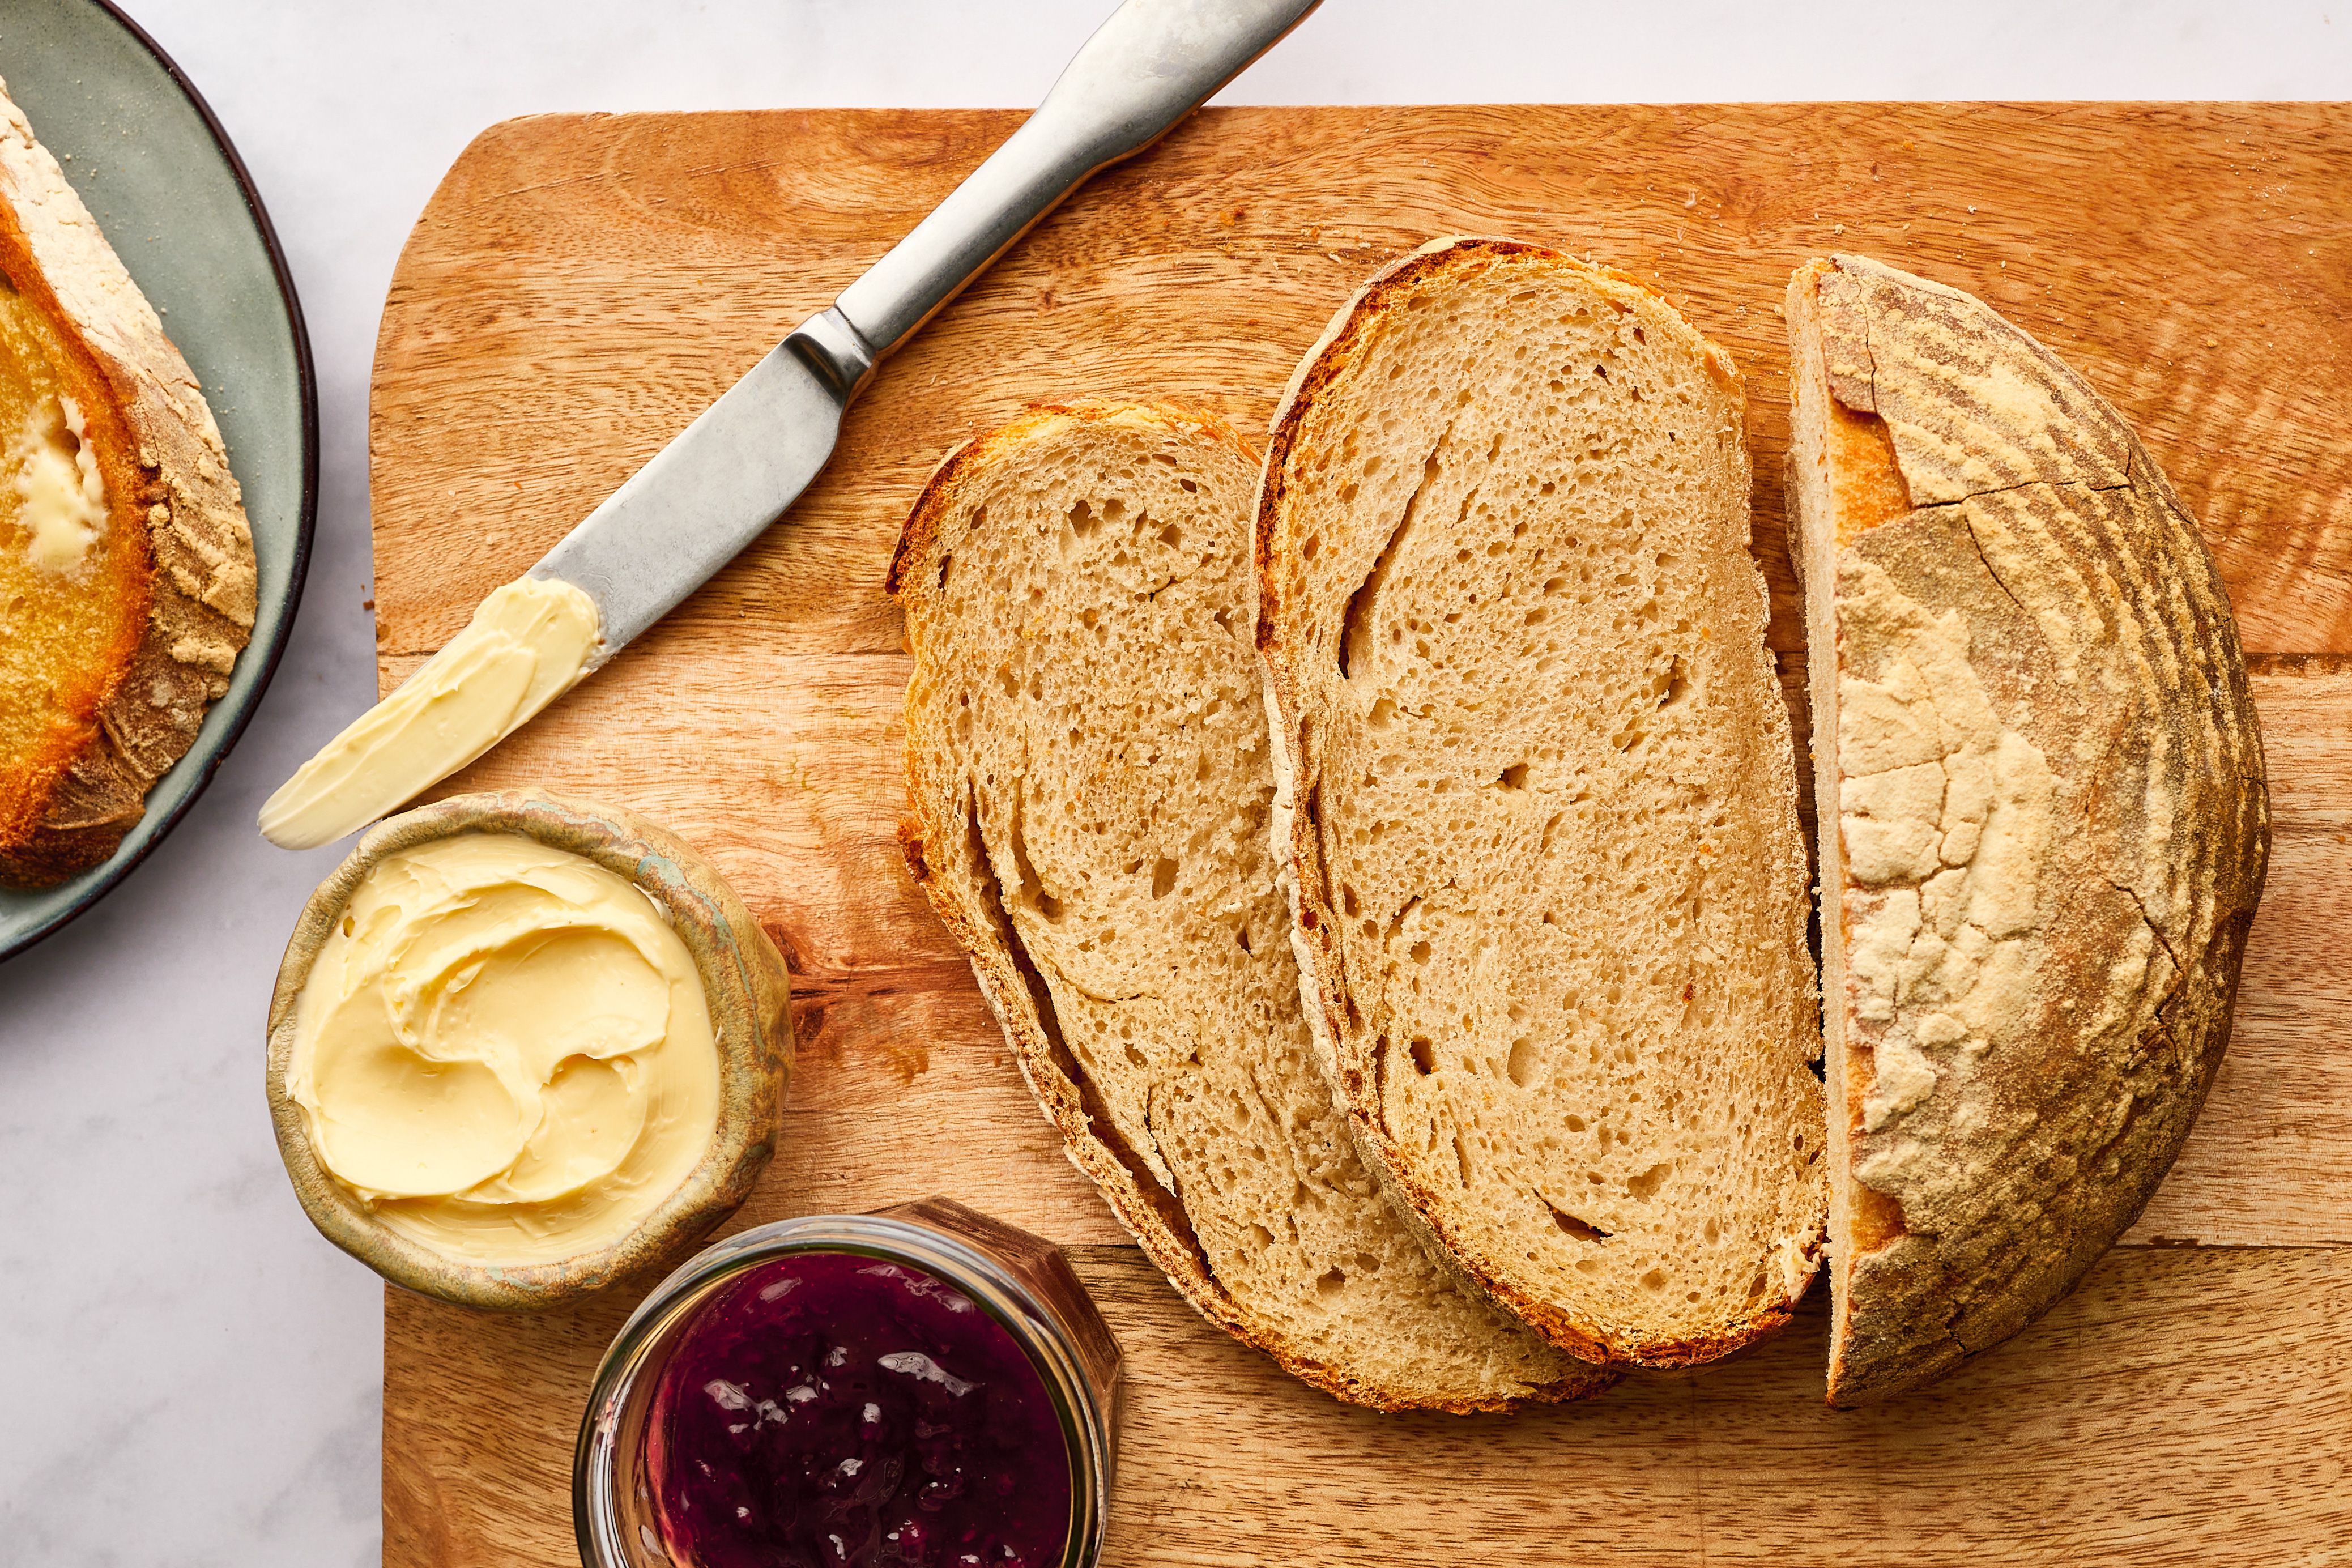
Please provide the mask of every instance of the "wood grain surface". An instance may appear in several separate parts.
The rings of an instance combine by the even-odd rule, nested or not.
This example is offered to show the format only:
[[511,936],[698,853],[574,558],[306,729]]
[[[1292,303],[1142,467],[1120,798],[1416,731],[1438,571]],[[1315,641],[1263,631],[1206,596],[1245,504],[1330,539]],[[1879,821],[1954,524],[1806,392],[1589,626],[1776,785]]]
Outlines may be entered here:
[[[849,414],[834,463],[782,524],[608,668],[446,790],[532,783],[629,805],[669,825],[721,868],[793,962],[801,1050],[778,1161],[735,1225],[944,1193],[1072,1246],[1131,1357],[1135,1388],[1108,1560],[1120,1563],[1695,1562],[2342,1563],[2352,1509],[2352,110],[2332,106],[1773,106],[1213,110],[1085,191],[925,330]],[[1041,398],[1172,395],[1262,431],[1291,365],[1363,275],[1434,234],[1503,232],[1591,255],[1657,284],[1736,356],[1748,381],[1757,551],[1774,592],[1773,642],[1802,725],[1802,621],[1780,534],[1789,395],[1778,300],[1798,260],[1855,249],[1978,292],[2074,363],[2133,421],[2206,529],[2252,653],[2277,817],[2275,853],[2228,1058],[2195,1136],[2137,1228],[2051,1317],[1927,1394],[1868,1413],[1823,1410],[1822,1310],[1753,1356],[1686,1378],[1634,1380],[1591,1406],[1496,1419],[1373,1417],[1314,1394],[1200,1322],[1142,1262],[1031,1102],[968,973],[898,860],[901,632],[880,583],[899,521],[929,468],[951,444]],[[825,304],[1019,122],[1009,112],[817,112],[531,118],[494,127],[465,152],[418,222],[386,302],[371,411],[381,679],[390,689],[805,315]],[[385,1557],[400,1566],[570,1563],[570,1444],[593,1364],[638,1290],[573,1311],[501,1321],[390,1292],[386,1328]]]

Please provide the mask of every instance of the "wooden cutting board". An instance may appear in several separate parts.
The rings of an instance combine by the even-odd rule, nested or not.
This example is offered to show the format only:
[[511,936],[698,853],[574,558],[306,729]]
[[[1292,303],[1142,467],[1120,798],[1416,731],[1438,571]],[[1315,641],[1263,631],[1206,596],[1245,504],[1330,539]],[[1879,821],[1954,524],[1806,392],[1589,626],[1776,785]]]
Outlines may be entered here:
[[[735,1224],[947,1194],[1066,1243],[1129,1352],[1133,1396],[1108,1552],[1113,1563],[2342,1563],[2352,1545],[2352,109],[2331,106],[1811,106],[1234,110],[1206,113],[1053,217],[895,359],[848,418],[835,461],[783,523],[596,678],[446,789],[538,784],[627,805],[668,824],[721,867],[792,961],[801,1055],[775,1166]],[[1433,234],[1509,233],[1601,258],[1660,285],[1738,358],[1748,380],[1757,547],[1774,592],[1773,643],[1801,721],[1802,623],[1781,540],[1788,390],[1778,301],[1793,264],[1833,247],[1864,252],[1978,292],[2064,356],[2131,417],[2203,523],[2236,604],[2268,745],[2277,843],[2229,1056],[2195,1136],[2139,1226],[2048,1319],[1926,1394],[1858,1415],[1822,1407],[1822,1309],[1751,1356],[1689,1377],[1634,1379],[1594,1405],[1498,1418],[1385,1417],[1336,1405],[1206,1327],[1143,1262],[1032,1104],[962,963],[899,862],[901,628],[880,584],[898,521],[942,451],[1037,398],[1175,395],[1262,430],[1293,363],[1365,274]],[[531,118],[493,127],[467,150],[421,216],[390,289],[373,386],[372,447],[381,682],[393,687],[793,325],[827,301],[1014,127],[1008,112],[821,112]],[[574,1428],[595,1359],[643,1288],[574,1310],[504,1320],[387,1293],[384,1556],[401,1565],[571,1563],[568,1475]]]

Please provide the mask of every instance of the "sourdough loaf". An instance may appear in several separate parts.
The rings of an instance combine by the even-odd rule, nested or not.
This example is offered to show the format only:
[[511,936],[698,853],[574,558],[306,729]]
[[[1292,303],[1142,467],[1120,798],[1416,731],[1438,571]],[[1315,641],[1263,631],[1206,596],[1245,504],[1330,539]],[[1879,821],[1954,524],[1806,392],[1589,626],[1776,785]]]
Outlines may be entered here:
[[142,814],[149,786],[189,749],[210,703],[222,695],[255,619],[256,568],[249,531],[213,416],[187,364],[26,118],[0,87],[0,884],[51,884],[107,858]]
[[1265,832],[1274,784],[1251,635],[1248,519],[1255,458],[1223,427],[1171,408],[1086,405],[1035,410],[952,454],[915,503],[889,573],[916,663],[905,701],[911,817],[903,838],[917,879],[971,963],[1028,1080],[1069,1151],[1171,1281],[1203,1315],[1318,1387],[1369,1405],[1467,1410],[1594,1394],[1610,1380],[1546,1344],[1454,1277],[1387,1201],[1355,1153],[1312,1055]]
[[1278,412],[1257,503],[1258,644],[1266,668],[1279,787],[1274,815],[1318,1043],[1362,1149],[1399,1199],[1482,1285],[1559,1344],[1591,1361],[1674,1367],[1723,1355],[1783,1322],[1814,1271],[1826,1195],[1809,903],[1789,720],[1764,641],[1768,597],[1748,548],[1742,393],[1728,360],[1657,294],[1622,277],[1511,240],[1439,241],[1372,279],[1305,358]]
[[2063,1293],[2138,1214],[2185,1139],[2223,1052],[2242,950],[2268,858],[2267,802],[2260,740],[2230,605],[2192,520],[2123,418],[2048,351],[1973,297],[1857,257],[1840,256],[1799,268],[1787,295],[1796,404],[1790,487],[1792,545],[1807,590],[1821,873],[1832,1189],[1831,1403],[1857,1405],[1917,1386],[2015,1332]]

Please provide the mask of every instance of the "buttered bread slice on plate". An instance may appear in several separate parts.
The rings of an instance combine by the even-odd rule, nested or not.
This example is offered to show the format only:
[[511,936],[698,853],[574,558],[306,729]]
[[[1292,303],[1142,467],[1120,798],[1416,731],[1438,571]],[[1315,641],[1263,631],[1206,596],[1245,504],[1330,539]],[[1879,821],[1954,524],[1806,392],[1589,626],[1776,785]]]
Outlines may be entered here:
[[1069,1150],[1158,1266],[1203,1315],[1323,1390],[1372,1406],[1474,1410],[1596,1394],[1612,1379],[1548,1345],[1455,1277],[1386,1198],[1358,1156],[1313,1057],[1265,831],[1275,787],[1252,634],[1248,518],[1256,462],[1238,438],[1213,422],[1166,407],[1096,405],[1035,410],[952,454],[913,507],[889,574],[916,662],[906,699],[909,861],[930,901],[966,951],[1026,1078]]
[[221,696],[255,619],[256,568],[250,532],[214,418],[187,364],[27,121],[0,87],[0,884],[50,885],[106,859],[143,813],[148,788],[190,748],[210,703]]
[[1974,297],[1857,257],[1839,256],[1798,269],[1787,298],[1796,402],[1789,489],[1793,547],[1807,589],[1820,842],[1832,1189],[1831,1403],[1860,1405],[1919,1385],[2016,1331],[2063,1294],[2139,1213],[2184,1142],[2224,1051],[2244,942],[2263,885],[2269,841],[2263,755],[2230,604],[2193,521],[2124,419],[2054,355]]
[[1258,643],[1268,672],[1279,788],[1273,827],[1290,882],[1312,1023],[1361,1147],[1396,1196],[1481,1284],[1559,1345],[1596,1362],[1675,1367],[1724,1355],[1784,1322],[1815,1269],[1826,1199],[1819,1040],[1790,724],[1764,640],[1768,595],[1748,546],[1742,391],[1728,361],[1657,294],[1627,279],[1511,240],[1443,240],[1376,276],[1301,363],[1276,421],[1257,506]]

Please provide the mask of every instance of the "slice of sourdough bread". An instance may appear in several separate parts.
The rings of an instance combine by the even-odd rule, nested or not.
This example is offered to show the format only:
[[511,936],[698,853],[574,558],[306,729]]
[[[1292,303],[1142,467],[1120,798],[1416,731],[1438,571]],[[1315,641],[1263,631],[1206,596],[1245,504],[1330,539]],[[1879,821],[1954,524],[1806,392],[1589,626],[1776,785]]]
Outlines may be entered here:
[[1388,1204],[1358,1157],[1312,1056],[1265,830],[1274,785],[1251,631],[1247,515],[1256,461],[1236,437],[1214,423],[1167,407],[1087,405],[1037,409],[951,455],[916,502],[889,574],[916,663],[905,704],[912,818],[903,836],[913,872],[972,963],[1028,1080],[1069,1151],[1171,1281],[1203,1315],[1318,1387],[1368,1405],[1465,1411],[1597,1394],[1611,1379],[1550,1347],[1458,1279]]
[[196,379],[48,151],[0,86],[0,885],[49,886],[106,860],[143,815],[148,789],[190,749],[210,704],[223,695],[256,617],[256,559],[237,484]]
[[1553,252],[1504,239],[1442,240],[1376,276],[1306,356],[1278,415],[1257,504],[1258,643],[1268,675],[1280,792],[1275,808],[1318,1046],[1375,1168],[1478,1281],[1556,1342],[1592,1361],[1673,1367],[1720,1357],[1784,1322],[1814,1271],[1826,1196],[1807,879],[1789,720],[1764,641],[1768,595],[1748,550],[1742,394],[1728,360],[1653,290]]
[[2016,1331],[2065,1291],[2137,1215],[2185,1140],[2225,1047],[2243,944],[2263,880],[2269,838],[2263,756],[2230,605],[2194,522],[2121,416],[2045,349],[1973,297],[1859,258],[1840,256],[1799,268],[1787,297],[1796,397],[1790,484],[1791,546],[1807,587],[1822,912],[1831,1142],[1832,1404],[1861,1405],[1920,1385]]

